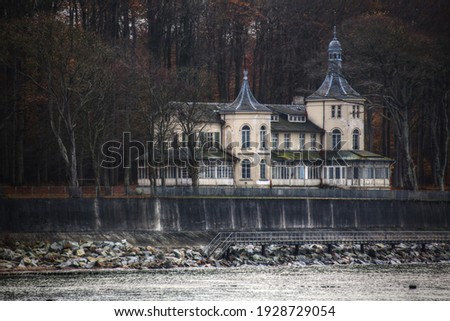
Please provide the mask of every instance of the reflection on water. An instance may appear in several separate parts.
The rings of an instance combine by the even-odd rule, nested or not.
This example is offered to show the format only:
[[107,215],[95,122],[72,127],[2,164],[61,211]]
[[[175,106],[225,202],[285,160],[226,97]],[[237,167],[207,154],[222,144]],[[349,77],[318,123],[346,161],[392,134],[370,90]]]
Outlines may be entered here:
[[[169,300],[334,300],[450,300],[450,264],[432,264],[430,265],[406,265],[384,266],[373,265],[359,266],[328,266],[280,267],[199,268],[159,270],[122,271],[81,271],[0,275],[0,300]],[[416,285],[417,289],[410,289],[410,285]]]

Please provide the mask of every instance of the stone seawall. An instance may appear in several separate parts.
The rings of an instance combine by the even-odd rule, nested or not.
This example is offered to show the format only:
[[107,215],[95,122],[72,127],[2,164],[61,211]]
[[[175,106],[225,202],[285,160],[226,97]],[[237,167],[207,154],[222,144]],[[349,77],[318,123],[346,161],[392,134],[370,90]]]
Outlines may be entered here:
[[171,232],[270,230],[303,228],[322,229],[326,228],[347,229],[406,229],[435,230],[450,229],[450,200],[406,200],[384,199],[336,199],[298,198],[192,197],[161,197],[155,198],[43,199],[0,199],[0,233],[95,233],[121,231]]

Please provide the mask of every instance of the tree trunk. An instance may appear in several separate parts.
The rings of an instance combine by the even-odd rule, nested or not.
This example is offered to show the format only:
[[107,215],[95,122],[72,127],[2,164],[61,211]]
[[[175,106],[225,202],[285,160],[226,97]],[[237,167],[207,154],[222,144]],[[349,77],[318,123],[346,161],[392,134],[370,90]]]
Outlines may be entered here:
[[418,190],[417,177],[416,178],[415,164],[411,154],[410,148],[411,144],[410,139],[409,123],[406,117],[402,117],[400,121],[400,128],[397,128],[401,131],[397,135],[399,139],[400,155],[404,160],[404,166],[402,170],[402,177],[405,184],[404,187],[407,189]]
[[188,169],[188,174],[192,181],[192,186],[194,187],[198,187],[199,185],[199,165],[197,161],[195,156],[196,142],[196,135],[195,133],[191,133],[188,137],[189,160]]
[[70,193],[70,197],[75,198],[76,198],[80,197],[80,193],[78,177],[77,168],[76,149],[75,134],[73,131],[69,134],[71,135],[70,140],[71,138],[70,147],[70,158],[69,171],[70,179],[69,177],[70,184],[69,189]]

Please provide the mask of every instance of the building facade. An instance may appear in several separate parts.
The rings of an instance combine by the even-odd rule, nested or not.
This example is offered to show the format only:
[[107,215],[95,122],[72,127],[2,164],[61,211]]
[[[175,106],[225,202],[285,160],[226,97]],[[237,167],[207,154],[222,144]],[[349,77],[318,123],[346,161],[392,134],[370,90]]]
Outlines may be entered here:
[[231,104],[215,103],[200,103],[201,107],[208,111],[208,116],[201,124],[196,137],[197,145],[193,156],[186,146],[186,139],[179,127],[175,135],[179,145],[168,148],[166,162],[156,167],[141,159],[138,174],[138,184],[142,186],[157,185],[188,186],[192,184],[186,163],[188,159],[194,157],[199,170],[199,186],[271,187],[307,187],[311,188],[328,187],[378,189],[390,188],[390,167],[393,160],[365,150],[364,141],[364,98],[349,85],[342,72],[342,49],[334,29],[334,35],[328,49],[328,71],[320,88],[305,99],[296,96],[291,105],[275,104],[262,104],[257,101],[250,90],[247,71],[244,72],[244,77],[240,92]]

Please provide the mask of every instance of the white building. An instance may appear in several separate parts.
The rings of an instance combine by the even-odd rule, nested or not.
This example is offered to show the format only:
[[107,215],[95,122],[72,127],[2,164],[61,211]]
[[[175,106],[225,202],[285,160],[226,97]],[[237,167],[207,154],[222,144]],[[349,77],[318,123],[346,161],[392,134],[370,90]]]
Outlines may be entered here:
[[[377,154],[364,150],[364,98],[350,86],[342,73],[342,49],[334,30],[334,36],[328,47],[328,71],[320,88],[306,99],[296,97],[291,105],[261,104],[254,97],[249,86],[247,72],[245,72],[240,92],[236,99],[230,104],[216,103],[201,103],[201,107],[209,112],[204,122],[199,128],[197,149],[195,155],[199,168],[199,186],[270,187],[326,187],[386,189],[390,187],[390,168],[392,160]],[[137,181],[140,186],[159,185],[191,185],[186,164],[189,158],[183,133],[179,131],[176,135],[180,146],[168,148],[165,166],[156,167],[146,163],[142,158]]]

